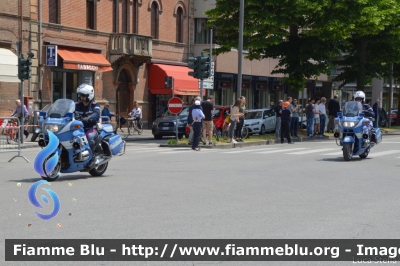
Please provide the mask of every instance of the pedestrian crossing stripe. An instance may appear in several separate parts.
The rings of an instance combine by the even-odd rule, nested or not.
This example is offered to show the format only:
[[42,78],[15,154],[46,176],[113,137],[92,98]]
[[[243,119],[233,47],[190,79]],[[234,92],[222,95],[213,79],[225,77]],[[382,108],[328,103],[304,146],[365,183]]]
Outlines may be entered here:
[[290,149],[283,149],[277,150],[263,151],[254,152],[257,154],[267,154],[271,153],[286,152],[290,152],[296,150],[303,150],[307,148],[292,148]]
[[334,150],[336,149],[315,149],[316,150],[299,151],[301,152],[286,153],[289,154],[300,155],[314,153],[322,152],[327,151]]

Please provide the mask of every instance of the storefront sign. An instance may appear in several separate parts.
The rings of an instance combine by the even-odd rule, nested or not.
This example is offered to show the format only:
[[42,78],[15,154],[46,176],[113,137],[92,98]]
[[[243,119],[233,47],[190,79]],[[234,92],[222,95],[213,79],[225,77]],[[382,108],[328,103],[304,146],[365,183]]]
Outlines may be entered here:
[[231,88],[232,87],[232,83],[230,82],[220,82],[220,87]]
[[78,65],[78,69],[81,70],[87,70],[94,71],[98,71],[98,66],[91,65],[79,64]]
[[57,46],[55,45],[47,45],[46,48],[46,65],[49,66],[57,66]]
[[251,88],[251,84],[249,83],[242,83],[242,88],[245,89],[250,89]]
[[274,85],[273,88],[273,90],[278,91],[279,91],[283,89],[283,85]]
[[269,88],[268,87],[267,84],[257,84],[257,89],[261,90],[265,90]]

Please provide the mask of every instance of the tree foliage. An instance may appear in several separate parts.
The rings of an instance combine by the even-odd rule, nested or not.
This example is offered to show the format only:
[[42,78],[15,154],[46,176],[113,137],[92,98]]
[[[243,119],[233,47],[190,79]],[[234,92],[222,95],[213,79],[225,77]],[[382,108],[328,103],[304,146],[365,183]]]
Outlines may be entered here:
[[[303,90],[306,80],[324,73],[329,75],[333,64],[343,71],[336,79],[343,80],[343,84],[357,81],[360,87],[364,86],[371,78],[388,74],[388,63],[400,61],[398,50],[400,42],[398,27],[400,10],[400,0],[283,0],[279,1],[269,0],[245,0],[244,27],[244,37],[243,48],[248,51],[246,58],[251,60],[266,58],[279,58],[279,63],[272,73],[280,73],[289,75],[285,80],[290,84],[292,89]],[[239,9],[240,0],[216,0],[216,8],[206,12],[210,19],[208,24],[216,26],[216,42],[221,46],[214,52],[219,53],[228,52],[238,47]]]

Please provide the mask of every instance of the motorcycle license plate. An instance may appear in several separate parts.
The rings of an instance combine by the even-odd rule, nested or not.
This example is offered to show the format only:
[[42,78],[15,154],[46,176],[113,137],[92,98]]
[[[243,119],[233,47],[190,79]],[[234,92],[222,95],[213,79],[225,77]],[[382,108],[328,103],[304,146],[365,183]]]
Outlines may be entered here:
[[169,127],[162,127],[162,130],[169,130]]

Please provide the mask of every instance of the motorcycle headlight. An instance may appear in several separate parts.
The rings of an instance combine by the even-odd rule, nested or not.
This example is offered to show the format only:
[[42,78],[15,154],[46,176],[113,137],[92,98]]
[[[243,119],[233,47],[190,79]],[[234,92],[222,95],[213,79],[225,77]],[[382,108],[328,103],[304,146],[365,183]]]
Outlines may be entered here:
[[354,127],[355,126],[355,122],[343,122],[343,126],[346,127]]
[[260,123],[258,122],[254,122],[250,125],[253,126],[258,125]]
[[53,132],[57,132],[59,130],[59,126],[55,124],[48,124],[46,125],[45,126],[45,130],[48,130]]

